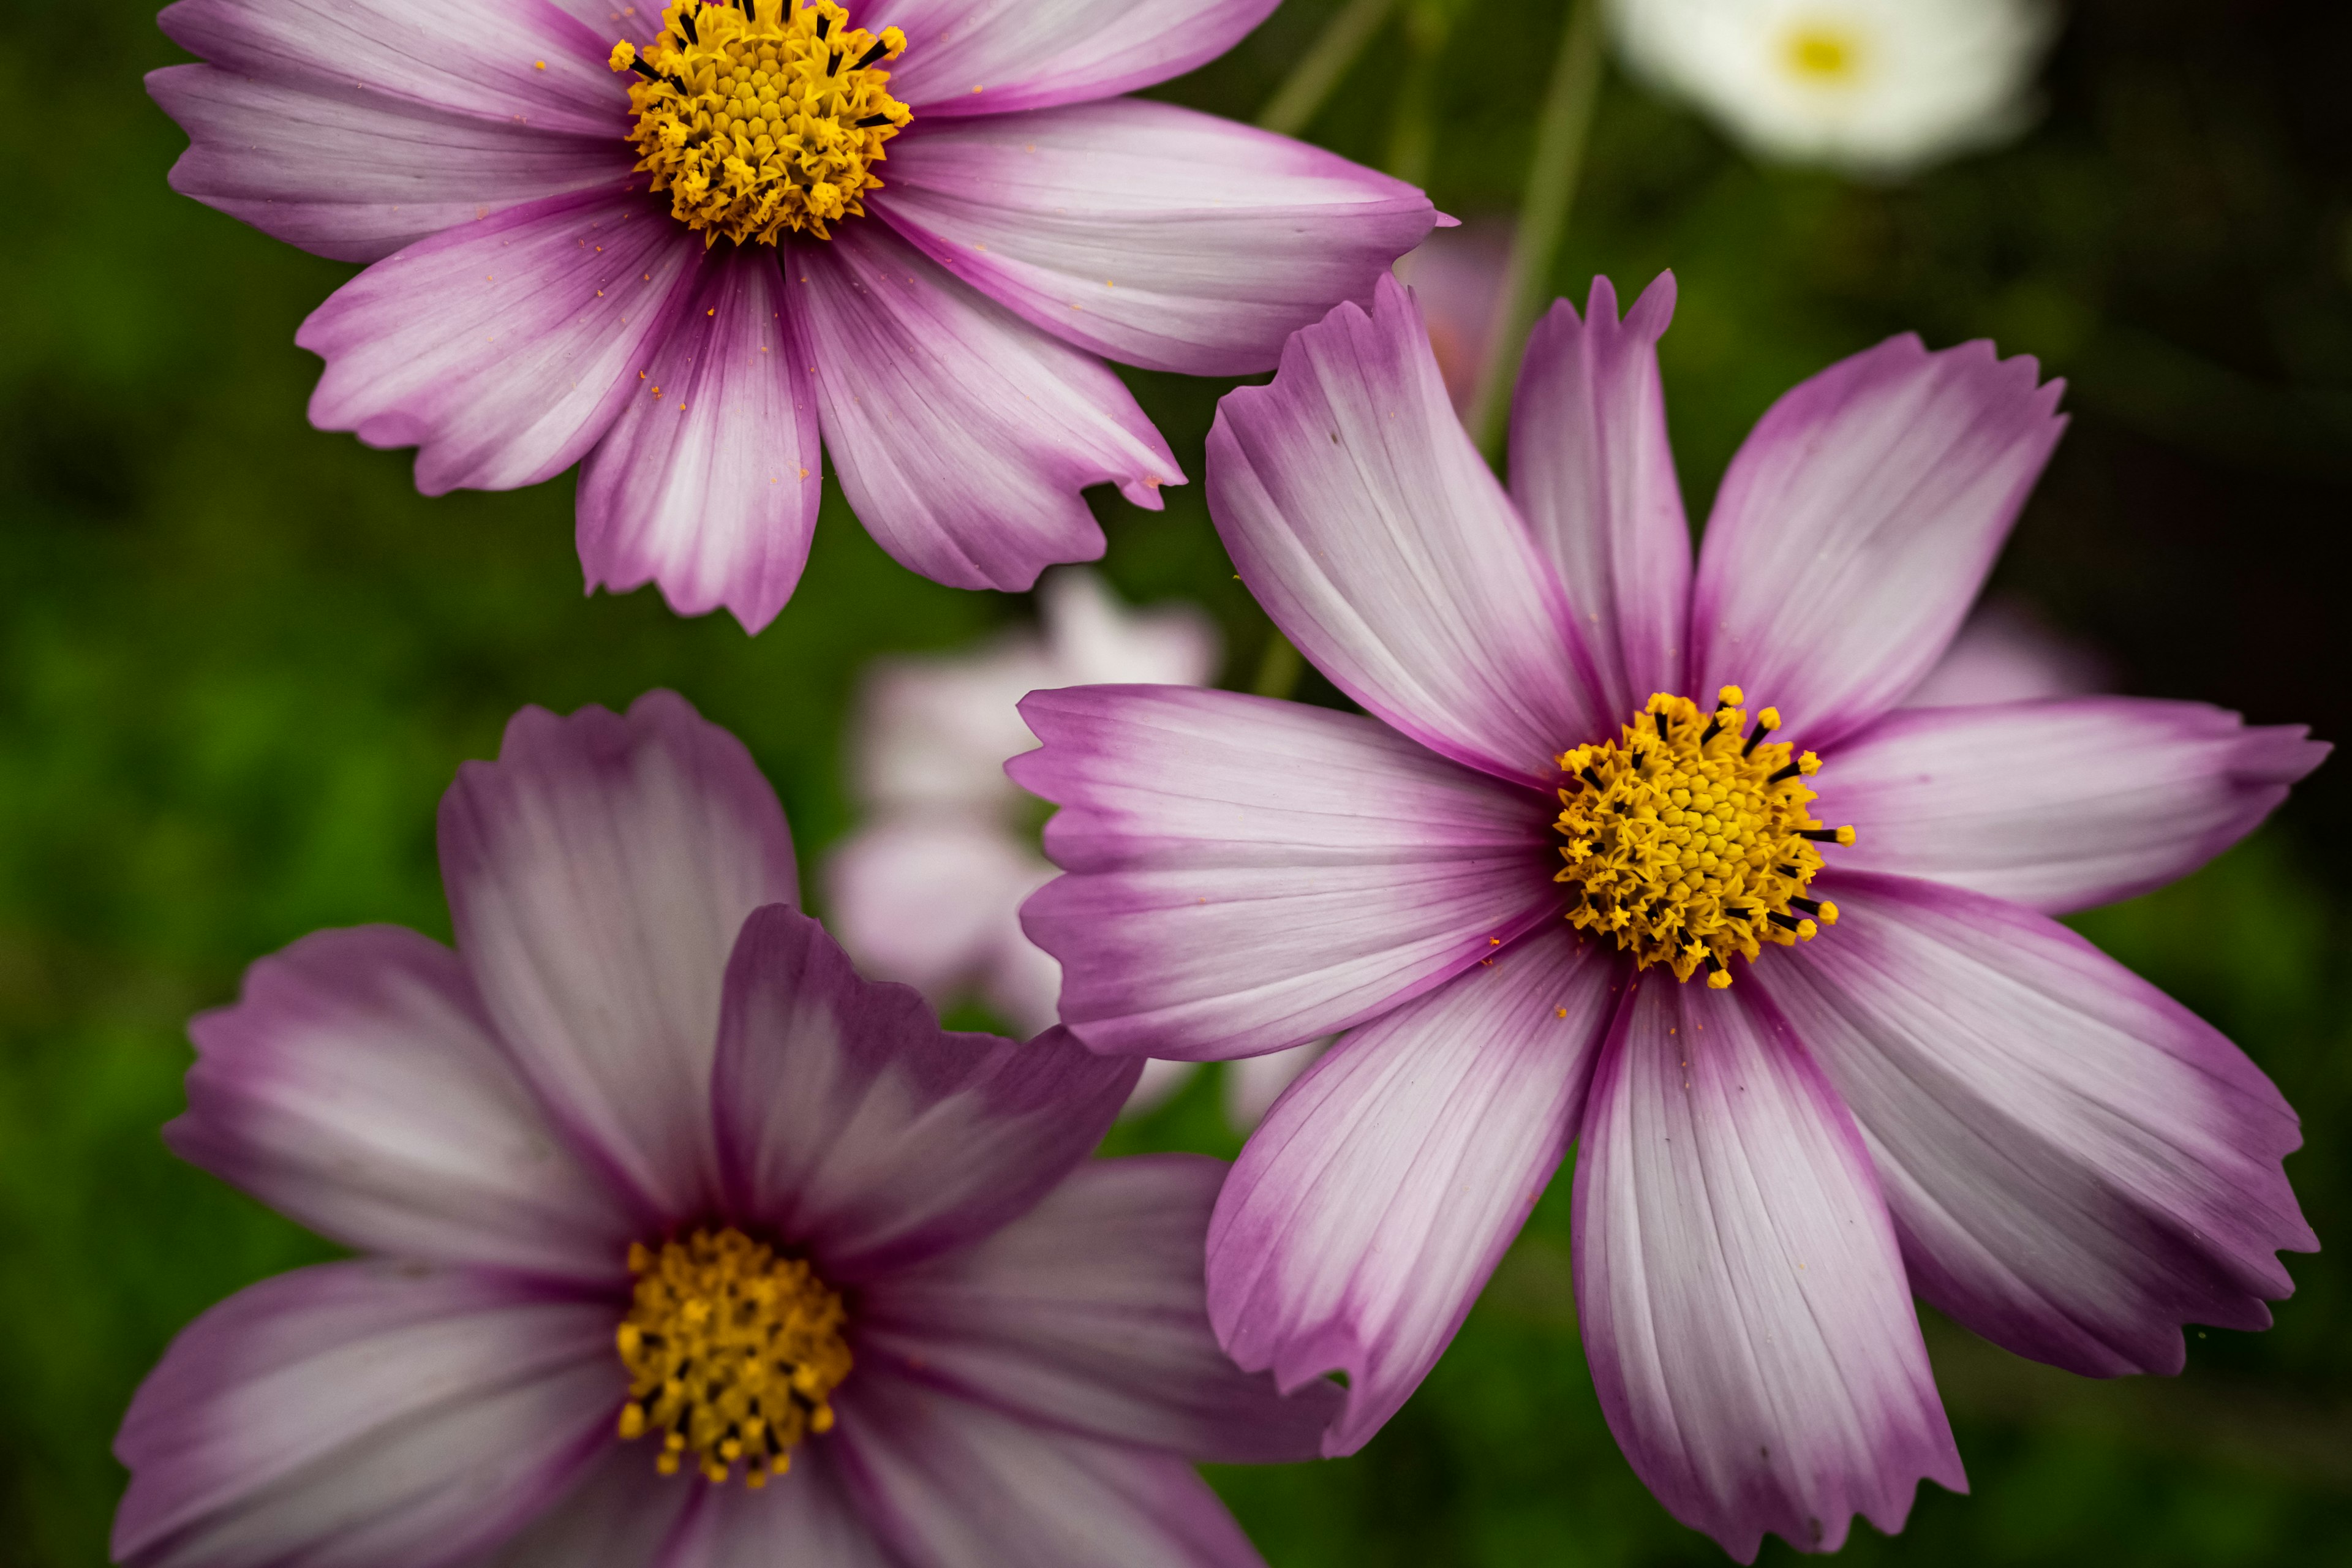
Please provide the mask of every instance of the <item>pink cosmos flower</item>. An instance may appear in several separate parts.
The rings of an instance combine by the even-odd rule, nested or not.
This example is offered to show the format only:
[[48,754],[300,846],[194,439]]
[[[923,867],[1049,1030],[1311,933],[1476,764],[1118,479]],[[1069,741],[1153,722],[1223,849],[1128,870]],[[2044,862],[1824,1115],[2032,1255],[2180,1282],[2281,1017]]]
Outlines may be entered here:
[[116,1447],[132,1475],[113,1532],[115,1560],[146,1568],[252,1568],[298,1563],[358,1568],[1034,1564],[1256,1565],[1257,1555],[1182,1456],[1268,1458],[1311,1452],[1337,1391],[1285,1399],[1223,1357],[1203,1310],[1201,1249],[1223,1165],[1190,1156],[1087,1161],[1138,1072],[1053,1034],[1028,1045],[940,1029],[913,991],[864,981],[795,900],[794,856],[782,812],[739,743],[660,692],[628,712],[520,713],[495,763],[467,763],[442,804],[439,840],[458,948],[392,926],[318,932],[252,967],[238,1003],[196,1019],[189,1111],[166,1131],[179,1152],[362,1255],[264,1281],[207,1312],[181,1334],[135,1397]]
[[[1041,688],[1105,683],[1200,686],[1216,674],[1220,639],[1206,617],[1185,605],[1129,611],[1090,569],[1071,566],[1050,573],[1038,587],[1039,630],[1011,634],[971,654],[880,661],[866,680],[854,742],[856,786],[868,821],[832,853],[825,876],[830,912],[838,939],[866,973],[913,984],[941,1009],[973,994],[1025,1036],[1055,1026],[1061,969],[1021,931],[1021,903],[1055,873],[1037,849],[1034,802],[1005,779],[1004,763],[1037,743],[1018,712],[1022,698]],[[1312,1045],[1238,1064],[1226,1084],[1229,1118],[1245,1131],[1314,1055]],[[1194,1069],[1193,1063],[1149,1061],[1124,1110],[1137,1115],[1165,1102]]]
[[623,592],[651,581],[686,615],[724,606],[756,631],[788,600],[806,556],[820,496],[820,432],[849,502],[883,547],[912,569],[960,587],[1027,588],[1045,563],[1098,557],[1104,539],[1079,491],[1106,481],[1145,508],[1183,473],[1104,357],[1183,374],[1232,375],[1270,368],[1286,335],[1371,282],[1436,221],[1421,192],[1305,144],[1170,105],[1120,97],[1220,56],[1271,12],[1276,0],[677,0],[666,10],[604,0],[178,0],[161,17],[171,37],[208,62],[154,72],[150,90],[191,135],[173,187],[322,256],[373,264],[308,319],[297,341],[327,360],[310,417],[382,447],[415,446],[421,490],[531,485],[581,461],[577,541],[588,584]]
[[1915,1320],[1912,1295],[2017,1352],[2093,1375],[2180,1369],[2184,1321],[2255,1329],[2292,1284],[2275,1252],[2315,1247],[2280,1165],[2300,1139],[2294,1113],[2236,1047],[2051,918],[2173,879],[2251,830],[2326,748],[2198,704],[2102,698],[1895,710],[1949,642],[2063,425],[2032,361],[1895,338],[1802,384],[1768,412],[1727,473],[1695,568],[1668,447],[1654,351],[1674,300],[1664,277],[1621,320],[1605,279],[1582,320],[1563,301],[1536,331],[1517,391],[1507,492],[1479,459],[1453,414],[1410,294],[1386,282],[1370,313],[1345,305],[1291,342],[1274,384],[1229,395],[1208,443],[1209,500],[1235,566],[1286,633],[1369,717],[1217,692],[1102,687],[1034,695],[1024,711],[1044,743],[1013,775],[1061,806],[1045,845],[1066,873],[1025,906],[1027,930],[1065,965],[1064,1022],[1095,1050],[1216,1059],[1348,1030],[1267,1115],[1222,1192],[1208,1242],[1211,1314],[1228,1350],[1292,1386],[1339,1367],[1349,1388],[1326,1451],[1350,1452],[1381,1426],[1431,1367],[1572,1142],[1577,1305],[1599,1398],[1630,1461],[1672,1512],[1747,1560],[1769,1530],[1804,1548],[1835,1549],[1856,1512],[1897,1530],[1920,1477],[1965,1485]]

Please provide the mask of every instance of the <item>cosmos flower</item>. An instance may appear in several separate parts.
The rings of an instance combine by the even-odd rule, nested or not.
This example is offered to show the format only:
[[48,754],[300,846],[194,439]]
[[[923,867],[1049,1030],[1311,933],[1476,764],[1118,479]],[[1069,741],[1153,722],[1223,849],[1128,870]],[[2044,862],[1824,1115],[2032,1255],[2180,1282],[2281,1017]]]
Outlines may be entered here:
[[[867,821],[831,855],[825,881],[835,932],[865,973],[913,984],[942,1009],[972,996],[1026,1036],[1054,1027],[1060,967],[1020,930],[1020,904],[1055,874],[1037,848],[1035,802],[1005,779],[1004,763],[1036,745],[1017,708],[1030,690],[1100,683],[1199,686],[1214,676],[1220,653],[1214,626],[1189,605],[1130,612],[1090,570],[1070,567],[1048,574],[1038,588],[1039,632],[1013,634],[971,654],[882,661],[867,677],[858,702],[855,782]],[[1227,1087],[1235,1124],[1247,1128],[1311,1055],[1311,1047],[1241,1065]],[[1128,1105],[1132,1113],[1152,1109],[1176,1091],[1193,1064],[1150,1061]]]
[[1826,164],[1871,176],[1897,176],[2006,139],[2031,118],[2032,78],[2059,19],[2052,0],[1610,0],[1609,14],[1622,55],[1633,72],[1701,109],[1758,155],[1779,161]]
[[297,341],[326,360],[310,417],[381,447],[415,446],[422,490],[528,486],[581,462],[577,541],[588,584],[623,592],[653,580],[681,614],[726,607],[756,631],[788,600],[806,557],[820,496],[820,435],[848,501],[882,546],[914,570],[959,587],[1027,588],[1046,563],[1099,556],[1104,541],[1080,490],[1105,482],[1145,508],[1183,476],[1165,443],[1104,360],[1220,376],[1269,369],[1286,334],[1370,285],[1435,219],[1420,192],[1305,144],[1167,104],[1118,96],[1215,58],[1263,20],[1276,0],[677,0],[666,10],[596,0],[180,0],[161,16],[171,37],[208,62],[154,72],[150,90],[191,135],[173,187],[320,255],[371,264],[303,323]]
[[1055,1034],[1027,1045],[942,1030],[913,991],[864,981],[795,900],[793,848],[779,805],[739,743],[660,692],[629,710],[518,714],[495,763],[467,763],[442,804],[439,841],[457,950],[394,926],[320,931],[252,967],[236,1004],[196,1019],[187,1113],[166,1130],[178,1152],[361,1255],[263,1281],[208,1311],[182,1333],[135,1396],[116,1447],[132,1477],[114,1527],[115,1560],[144,1568],[254,1568],[300,1562],[355,1568],[738,1568],[786,1561],[811,1568],[982,1563],[1250,1565],[1260,1560],[1184,1457],[1280,1458],[1312,1450],[1333,1390],[1286,1400],[1222,1356],[1202,1303],[1201,1246],[1223,1165],[1189,1156],[1087,1160],[1137,1075]]
[[1517,392],[1507,493],[1456,422],[1410,295],[1394,282],[1296,337],[1273,384],[1228,395],[1208,442],[1209,502],[1237,570],[1285,633],[1366,715],[1214,692],[1106,687],[1033,696],[1023,711],[1044,745],[1013,764],[1015,779],[1061,805],[1045,845],[1066,874],[1029,900],[1026,929],[1065,967],[1064,1023],[1098,1052],[1237,1058],[1346,1030],[1256,1130],[1220,1197],[1209,1240],[1210,1312],[1229,1352],[1291,1384],[1343,1368],[1349,1392],[1326,1451],[1356,1449],[1397,1409],[1434,1362],[1572,1142],[1576,1303],[1599,1399],[1630,1462],[1672,1512],[1747,1560],[1769,1530],[1805,1548],[1835,1549],[1855,1512],[1899,1529],[1919,1478],[1965,1484],[1915,1320],[1914,1294],[1997,1344],[2090,1375],[2180,1369],[2183,1322],[2259,1328],[2292,1284],[2275,1252],[2315,1246],[2280,1165],[2300,1139],[2294,1111],[2238,1047],[2052,918],[2158,886],[2251,831],[2326,752],[2299,728],[2255,728],[2204,705],[2105,697],[1896,710],[1951,640],[2061,430],[2057,384],[1980,342],[1933,353],[1903,336],[1830,367],[1769,409],[1728,468],[1694,568],[1654,353],[1673,308],[1668,277],[1621,320],[1605,279],[1582,320],[1563,301],[1535,331]]
[[1423,313],[1432,347],[1454,407],[1465,415],[1474,401],[1496,339],[1505,304],[1508,266],[1515,225],[1507,216],[1469,217],[1456,226],[1435,231],[1395,264],[1394,274],[1412,289]]

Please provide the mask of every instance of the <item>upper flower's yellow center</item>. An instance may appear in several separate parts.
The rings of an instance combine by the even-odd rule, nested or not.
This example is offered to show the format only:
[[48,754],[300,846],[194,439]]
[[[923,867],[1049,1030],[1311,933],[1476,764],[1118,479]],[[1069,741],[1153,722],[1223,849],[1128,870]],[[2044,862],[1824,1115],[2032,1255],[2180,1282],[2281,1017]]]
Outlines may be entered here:
[[657,1430],[665,1433],[656,1468],[675,1474],[688,1453],[708,1480],[723,1484],[740,1460],[752,1489],[788,1468],[790,1448],[810,1432],[824,1434],[834,1423],[827,1397],[851,1370],[842,1301],[803,1260],[783,1258],[730,1226],[664,1244],[657,1252],[633,1243],[627,1262],[636,1278],[634,1303],[615,1337],[620,1356],[631,1376],[630,1398],[620,1415],[619,1434],[626,1440]]
[[610,62],[614,70],[635,70],[642,79],[628,89],[637,119],[630,138],[643,154],[636,169],[653,174],[651,189],[671,191],[673,215],[708,237],[772,243],[785,228],[830,238],[827,223],[863,213],[860,194],[881,185],[869,166],[884,159],[883,144],[911,121],[909,110],[885,91],[890,75],[878,63],[898,57],[907,43],[900,29],[888,27],[878,37],[847,26],[847,13],[831,0],[738,0],[731,5],[677,0],[664,13],[665,29],[642,55],[626,40],[614,45]]
[[1682,982],[1704,967],[1714,988],[1732,983],[1726,961],[1735,953],[1753,961],[1766,942],[1790,946],[1837,920],[1836,907],[1802,896],[1822,863],[1815,843],[1852,844],[1853,828],[1825,829],[1806,812],[1814,794],[1797,782],[1820,767],[1812,752],[1791,760],[1790,744],[1764,740],[1781,722],[1776,710],[1766,707],[1748,731],[1740,688],[1727,686],[1712,715],[1685,698],[1657,693],[1616,742],[1579,747],[1557,759],[1569,779],[1556,826],[1570,840],[1557,880],[1575,885],[1580,898],[1568,917],[1577,927],[1610,935],[1643,966],[1666,964]]
[[1834,26],[1816,23],[1801,26],[1786,36],[1783,57],[1787,68],[1801,81],[1817,86],[1844,85],[1857,75],[1861,52],[1856,39],[1849,33]]

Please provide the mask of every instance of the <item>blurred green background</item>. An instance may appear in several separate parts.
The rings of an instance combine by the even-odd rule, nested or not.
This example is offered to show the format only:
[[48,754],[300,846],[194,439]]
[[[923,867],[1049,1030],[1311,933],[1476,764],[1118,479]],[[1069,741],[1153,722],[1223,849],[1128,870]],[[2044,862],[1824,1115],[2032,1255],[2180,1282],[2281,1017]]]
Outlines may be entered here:
[[[856,671],[877,652],[950,647],[1029,612],[1022,599],[944,590],[896,568],[831,498],[798,598],[756,641],[725,617],[677,620],[653,595],[582,597],[568,479],[524,493],[418,498],[406,457],[310,429],[302,412],[318,364],[290,341],[299,321],[349,274],[170,194],[163,179],[184,138],[142,92],[140,72],[178,58],[142,6],[8,4],[21,98],[17,216],[1,250],[0,591],[0,1563],[94,1564],[122,1480],[107,1445],[132,1387],[174,1331],[210,1301],[327,1248],[163,1150],[156,1128],[180,1109],[187,1015],[232,997],[243,964],[316,927],[389,919],[447,935],[430,837],[435,802],[461,758],[488,756],[517,705],[620,704],[666,684],[746,738],[783,796],[807,867],[848,826],[837,738]],[[1611,75],[1555,286],[1580,298],[1596,269],[1632,289],[1672,265],[1682,305],[1663,353],[1671,422],[1694,517],[1749,422],[1789,384],[1897,329],[1938,344],[1987,334],[2069,376],[2074,423],[1997,577],[2001,588],[2105,655],[2126,690],[2200,699],[2344,734],[2342,532],[2352,483],[2352,23],[2342,5],[2102,0],[2075,5],[2046,77],[2047,115],[2021,143],[1891,188],[1754,166],[1699,121]],[[2269,1334],[2193,1333],[2184,1377],[2094,1384],[2011,1359],[1932,1319],[1927,1328],[1975,1495],[1925,1490],[1902,1538],[1855,1526],[1856,1562],[2352,1563],[2352,1277],[2334,1252],[2290,1260],[2300,1289]],[[1670,1521],[1624,1467],[1599,1418],[1572,1322],[1562,1182],[1419,1397],[1356,1459],[1216,1476],[1274,1564],[1718,1563],[1717,1548]],[[2347,770],[2334,763],[2250,844],[2179,888],[2081,921],[2084,931],[2242,1041],[2303,1112],[2308,1147],[2287,1164],[2313,1225],[2333,1245],[2352,1198],[2352,1014],[2346,1007]],[[1466,5],[1433,58],[1391,22],[1309,133],[1367,163],[1398,155],[1399,102],[1426,102],[1428,183],[1441,207],[1472,216],[1511,207],[1559,20],[1557,4]],[[1194,597],[1224,623],[1234,683],[1247,684],[1267,631],[1225,564],[1193,485],[1152,517],[1104,496],[1111,577],[1129,598]],[[1242,118],[1255,113],[1335,6],[1292,0],[1244,48],[1164,94]],[[1138,374],[1132,381],[1193,476],[1218,384]],[[1209,1079],[1115,1143],[1232,1151]]]

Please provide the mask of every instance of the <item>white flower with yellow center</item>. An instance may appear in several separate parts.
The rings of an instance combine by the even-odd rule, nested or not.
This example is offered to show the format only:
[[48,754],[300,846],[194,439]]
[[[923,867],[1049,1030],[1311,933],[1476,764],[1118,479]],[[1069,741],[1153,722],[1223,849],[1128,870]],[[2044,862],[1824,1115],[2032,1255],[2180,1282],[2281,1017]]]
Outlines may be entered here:
[[2057,15],[2047,0],[1610,0],[1611,19],[1622,58],[1637,75],[1700,108],[1753,153],[1774,160],[1824,163],[1878,177],[1902,174],[2011,136],[2031,118],[2032,74],[2053,32]]

